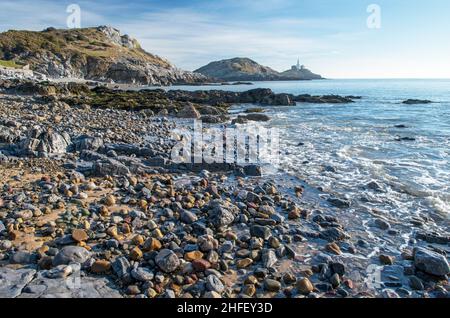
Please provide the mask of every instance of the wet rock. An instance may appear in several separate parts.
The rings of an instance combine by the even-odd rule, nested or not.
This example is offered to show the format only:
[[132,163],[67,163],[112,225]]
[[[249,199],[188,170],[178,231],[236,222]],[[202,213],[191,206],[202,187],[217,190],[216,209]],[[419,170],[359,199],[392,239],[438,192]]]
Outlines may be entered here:
[[263,176],[262,175],[262,170],[261,166],[257,165],[248,165],[244,167],[244,172],[246,176],[255,177]]
[[91,254],[89,251],[82,247],[74,246],[67,246],[62,248],[53,260],[53,265],[55,266],[62,265],[66,265],[70,263],[78,263],[82,264],[88,260],[91,256]]
[[324,239],[332,242],[335,241],[339,241],[344,240],[349,238],[349,235],[342,230],[337,228],[332,228],[324,230],[320,233],[320,237]]
[[386,230],[390,229],[390,225],[387,221],[380,219],[378,219],[378,218],[374,220],[374,226],[378,227],[379,229]]
[[333,277],[330,278],[330,282],[334,288],[335,288],[339,287],[341,283],[340,277],[337,273],[331,276]]
[[244,116],[240,115],[239,117],[243,117],[245,119],[249,121],[264,122],[270,121],[270,117],[267,115],[259,113],[253,113]]
[[345,200],[337,198],[329,198],[327,201],[332,205],[338,208],[349,208],[351,204],[352,203],[348,200]]
[[422,240],[432,244],[446,244],[450,243],[450,235],[443,235],[436,233],[419,232],[419,233],[416,234],[416,238],[420,240]]
[[281,290],[281,284],[279,281],[272,279],[266,279],[264,282],[264,289],[270,292],[277,292]]
[[167,249],[162,249],[158,254],[155,259],[155,261],[159,268],[163,271],[167,273],[169,273],[173,272],[179,267],[180,263],[180,261],[177,255],[172,251]]
[[340,248],[337,244],[333,242],[333,243],[328,244],[326,245],[326,249],[327,251],[332,253],[336,255],[341,255],[342,253]]
[[414,290],[420,291],[424,290],[424,286],[422,280],[415,276],[411,276],[409,280],[410,287]]
[[261,238],[265,240],[266,240],[271,236],[271,232],[270,228],[266,226],[254,225],[250,228],[250,234],[255,237]]
[[424,248],[416,247],[413,252],[414,260],[414,265],[420,270],[432,275],[439,276],[444,276],[450,273],[450,268],[448,263],[446,257],[442,255]]
[[274,251],[272,250],[264,250],[262,254],[262,258],[263,266],[266,268],[270,268],[274,266],[278,260],[276,255]]
[[395,258],[391,256],[382,254],[379,257],[379,259],[381,263],[381,264],[386,265],[393,265],[395,260]]
[[299,280],[297,284],[297,288],[299,292],[300,293],[306,295],[310,294],[314,290],[314,286],[313,285],[308,278],[303,278]]
[[429,104],[433,102],[429,100],[412,99],[408,99],[404,101],[401,103],[410,105],[423,104]]

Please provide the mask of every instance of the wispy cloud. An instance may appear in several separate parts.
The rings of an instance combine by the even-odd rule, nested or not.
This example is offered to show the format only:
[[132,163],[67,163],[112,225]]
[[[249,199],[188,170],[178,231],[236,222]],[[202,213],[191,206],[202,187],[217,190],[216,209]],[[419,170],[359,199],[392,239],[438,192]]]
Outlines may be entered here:
[[[326,0],[225,0],[221,1],[199,0],[184,1],[180,0],[130,0],[126,2],[115,0],[70,0],[66,1],[52,0],[1,0],[0,30],[15,29],[41,30],[49,26],[65,28],[67,15],[66,6],[74,2],[82,8],[81,22],[83,27],[109,24],[138,39],[146,50],[167,58],[182,68],[193,70],[213,60],[242,56],[249,57],[263,64],[282,71],[296,61],[297,57],[311,69],[328,77],[365,77],[394,74],[416,74],[415,77],[430,77],[450,72],[448,60],[450,45],[447,40],[449,24],[445,8],[450,9],[449,1],[435,0],[441,4],[437,11],[417,0],[400,0],[396,1],[378,0],[383,9],[383,28],[377,31],[368,30],[365,24],[367,16],[366,7],[358,0],[349,0],[337,3]],[[413,11],[411,1],[420,9],[420,23],[411,24]],[[406,14],[404,4],[408,5]]]

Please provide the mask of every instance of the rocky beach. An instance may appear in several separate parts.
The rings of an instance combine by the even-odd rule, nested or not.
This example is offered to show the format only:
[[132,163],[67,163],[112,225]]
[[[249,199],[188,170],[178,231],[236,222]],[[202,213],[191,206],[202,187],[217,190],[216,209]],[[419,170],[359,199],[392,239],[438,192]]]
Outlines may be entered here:
[[[256,89],[243,92],[163,90],[116,90],[89,83],[56,83],[6,79],[1,82],[0,105],[0,297],[15,298],[61,297],[94,298],[351,298],[427,298],[448,297],[450,270],[447,255],[450,237],[448,232],[433,226],[433,220],[426,217],[411,219],[413,226],[429,225],[406,242],[394,239],[410,226],[374,213],[371,222],[378,235],[392,237],[392,245],[374,247],[373,238],[362,232],[346,212],[349,202],[341,198],[321,199],[321,191],[286,173],[266,174],[260,165],[216,164],[174,164],[169,153],[179,139],[173,131],[192,125],[192,119],[200,119],[207,125],[204,129],[270,121],[271,117],[261,111],[265,106],[287,107],[300,103],[334,104],[351,103],[359,96],[277,94],[268,89]],[[251,104],[259,107],[237,114],[228,111],[235,104]]]

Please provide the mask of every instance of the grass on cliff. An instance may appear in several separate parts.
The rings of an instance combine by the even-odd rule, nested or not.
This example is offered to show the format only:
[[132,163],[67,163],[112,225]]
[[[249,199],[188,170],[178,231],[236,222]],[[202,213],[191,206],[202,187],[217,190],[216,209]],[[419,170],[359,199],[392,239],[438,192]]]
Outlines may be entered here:
[[12,61],[2,60],[0,59],[0,66],[12,68],[20,68],[23,66],[18,64],[14,61]]
[[[85,28],[83,29],[59,30],[55,29],[40,32],[28,31],[19,31],[11,30],[0,34],[0,59],[11,59],[11,56],[20,55],[24,55],[29,57],[23,61],[33,66],[41,61],[35,57],[38,53],[46,53],[50,52],[58,56],[65,58],[69,58],[75,55],[78,56],[78,60],[86,60],[87,58],[102,59],[110,61],[122,57],[131,57],[149,63],[169,68],[170,64],[166,61],[145,51],[138,46],[132,49],[112,44],[107,38],[104,33],[94,28]],[[33,54],[26,54],[31,52]]]

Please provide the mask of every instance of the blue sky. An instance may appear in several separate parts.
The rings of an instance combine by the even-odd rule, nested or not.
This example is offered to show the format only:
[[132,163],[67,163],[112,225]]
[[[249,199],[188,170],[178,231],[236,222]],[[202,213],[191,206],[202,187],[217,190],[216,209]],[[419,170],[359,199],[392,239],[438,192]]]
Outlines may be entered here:
[[[75,3],[81,6],[81,26],[111,25],[138,39],[146,50],[166,58],[181,68],[193,70],[213,60],[235,57],[249,57],[260,63],[281,71],[290,67],[299,58],[308,68],[329,78],[450,78],[450,1],[446,0],[223,0],[153,0],[103,1],[0,0],[0,30],[17,29],[41,30],[49,26],[66,28],[66,9],[69,4]],[[377,4],[381,9],[381,29],[369,29],[366,22],[369,15],[366,8],[371,4]]]

